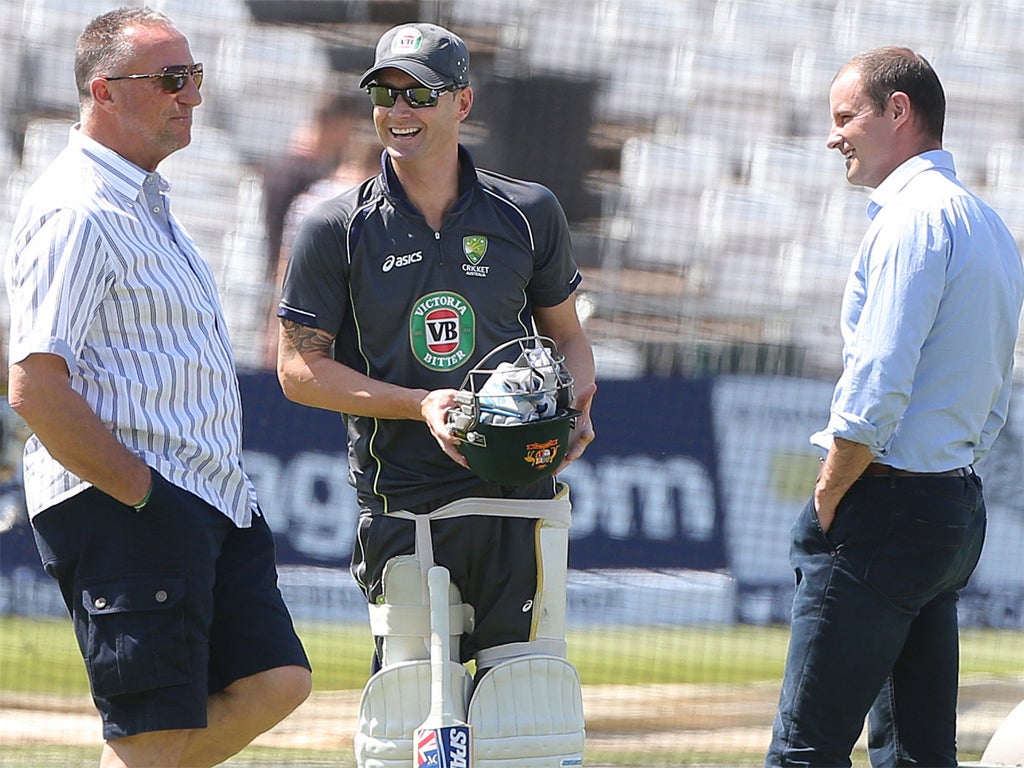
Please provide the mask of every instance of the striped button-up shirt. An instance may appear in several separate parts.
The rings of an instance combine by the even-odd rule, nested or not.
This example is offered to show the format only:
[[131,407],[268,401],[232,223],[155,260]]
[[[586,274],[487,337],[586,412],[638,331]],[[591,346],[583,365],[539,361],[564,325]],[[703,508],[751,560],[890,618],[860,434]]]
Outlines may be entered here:
[[[9,357],[14,364],[35,353],[59,354],[67,363],[72,389],[82,396],[117,439],[174,484],[197,495],[245,528],[257,511],[255,491],[242,466],[240,397],[231,347],[213,276],[193,241],[167,208],[167,183],[72,128],[68,145],[28,191],[17,216],[4,269],[11,313]],[[31,516],[89,487],[55,460],[33,435],[25,446],[24,483]]]

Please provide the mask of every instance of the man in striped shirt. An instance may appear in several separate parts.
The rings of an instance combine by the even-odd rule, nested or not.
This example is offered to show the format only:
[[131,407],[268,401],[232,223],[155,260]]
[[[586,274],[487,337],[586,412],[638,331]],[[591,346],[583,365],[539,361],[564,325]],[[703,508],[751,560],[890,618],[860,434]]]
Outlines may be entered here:
[[25,447],[25,493],[43,565],[60,585],[83,654],[106,740],[101,766],[213,765],[225,760],[290,713],[310,692],[309,664],[278,589],[273,539],[242,466],[240,400],[230,343],[212,275],[193,242],[168,209],[168,186],[155,169],[166,156],[190,143],[193,109],[201,103],[202,65],[194,63],[187,40],[164,15],[138,8],[113,11],[91,21],[78,41],[75,62],[81,121],[70,132],[69,144],[27,193],[17,217],[4,270],[11,306],[10,403],[34,432]]

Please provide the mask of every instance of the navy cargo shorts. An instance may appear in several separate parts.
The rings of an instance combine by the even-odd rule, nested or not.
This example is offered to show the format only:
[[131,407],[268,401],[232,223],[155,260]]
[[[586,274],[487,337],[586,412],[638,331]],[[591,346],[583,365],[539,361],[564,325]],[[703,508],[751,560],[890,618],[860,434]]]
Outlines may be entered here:
[[89,676],[93,698],[103,720],[103,737],[108,740],[157,730],[202,728],[207,726],[206,707],[208,696],[247,676],[282,666],[310,666],[278,587],[273,535],[262,515],[254,515],[251,528],[239,528],[221,512],[153,471],[153,495],[140,513],[93,487],[36,515],[32,523],[42,563],[59,584]]

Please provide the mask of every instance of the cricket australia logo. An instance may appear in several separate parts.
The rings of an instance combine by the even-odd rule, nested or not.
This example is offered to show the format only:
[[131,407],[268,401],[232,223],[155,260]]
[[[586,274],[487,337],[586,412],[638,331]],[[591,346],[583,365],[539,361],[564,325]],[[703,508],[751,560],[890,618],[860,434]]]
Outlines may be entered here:
[[415,302],[410,315],[410,342],[413,353],[424,366],[432,370],[445,371],[457,368],[469,359],[475,348],[475,312],[469,303],[461,296],[452,292],[440,291],[425,295]]
[[486,277],[490,267],[481,265],[488,248],[488,238],[482,234],[463,237],[463,252],[469,264],[462,264],[463,272],[469,276],[480,277]]
[[537,443],[531,443],[526,446],[527,450],[524,460],[528,463],[532,464],[534,469],[541,470],[549,466],[555,459],[559,452],[560,442],[557,438],[548,441]]

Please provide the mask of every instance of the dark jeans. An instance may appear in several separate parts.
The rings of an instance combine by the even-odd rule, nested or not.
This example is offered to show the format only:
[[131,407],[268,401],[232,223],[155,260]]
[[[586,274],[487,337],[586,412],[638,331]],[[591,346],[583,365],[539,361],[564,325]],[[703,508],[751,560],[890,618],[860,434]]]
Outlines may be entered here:
[[985,509],[980,478],[972,473],[965,477],[874,477],[858,479],[843,498],[828,534],[822,532],[812,501],[803,510],[793,528],[791,558],[797,581],[792,613],[791,636],[781,694],[766,766],[851,766],[850,755],[869,712],[869,749],[873,766],[956,766],[955,735],[959,653],[957,611],[958,591],[966,585],[980,558],[985,528]]

